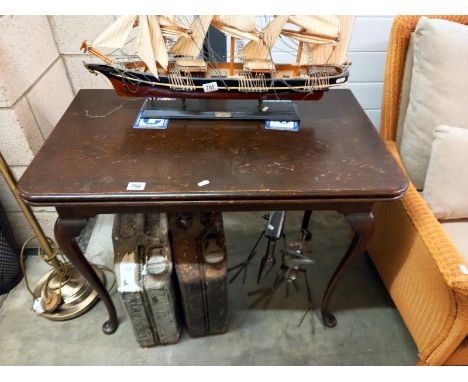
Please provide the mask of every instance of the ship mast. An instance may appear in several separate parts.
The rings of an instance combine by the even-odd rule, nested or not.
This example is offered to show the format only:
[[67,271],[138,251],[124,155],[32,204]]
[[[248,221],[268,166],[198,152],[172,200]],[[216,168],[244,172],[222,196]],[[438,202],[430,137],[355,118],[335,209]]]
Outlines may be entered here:
[[350,64],[346,56],[353,26],[354,20],[354,16],[337,16],[339,23],[339,35],[335,42],[329,44],[315,43],[305,43],[300,61],[301,65],[311,66],[312,65],[322,65],[326,64],[333,65],[343,65]]
[[184,34],[179,37],[171,48],[169,53],[177,57],[176,64],[176,70],[181,70],[185,72],[206,72],[208,65],[203,59],[198,58],[202,49],[207,32],[213,17],[212,15],[203,15],[201,16],[196,16],[190,26],[190,29]]
[[175,43],[170,50],[169,53],[173,54],[177,56],[196,58],[198,57],[200,53],[203,46],[204,40],[213,16],[209,15],[205,15],[201,16],[196,16],[191,24],[190,29],[186,34],[181,36]]
[[158,62],[166,71],[168,66],[168,54],[165,46],[165,42],[156,16],[139,16],[139,31],[137,43],[137,53],[140,58],[145,64],[150,72],[157,78],[159,78],[156,62]]
[[157,20],[159,24],[161,30],[164,37],[178,37],[183,34],[188,32],[188,28],[184,27],[184,26],[179,24],[176,19],[174,15],[157,15]]
[[100,58],[109,65],[113,65],[113,60],[109,57],[98,51],[96,47],[102,47],[114,49],[122,49],[127,42],[130,32],[134,28],[138,28],[136,47],[136,53],[144,63],[146,68],[157,78],[159,78],[156,62],[167,71],[168,65],[168,53],[165,44],[164,37],[169,37],[180,36],[188,30],[175,22],[175,18],[169,15],[153,16],[154,15],[146,16],[125,15],[120,17],[107,28],[90,44],[86,40],[82,44],[81,49],[90,53]]
[[247,39],[259,42],[260,41],[256,27],[255,16],[233,15],[217,15],[212,18],[211,25],[222,32],[231,37],[243,39]]
[[259,41],[252,40],[244,47],[243,52],[245,59],[244,67],[248,70],[261,71],[272,71],[275,69],[271,55],[271,50],[287,21],[289,16],[279,15],[274,18],[261,32],[259,35]]
[[324,16],[294,15],[289,17],[288,22],[299,27],[299,31],[288,29],[283,29],[281,33],[283,35],[306,43],[327,44],[334,43],[339,39],[340,31],[340,19],[336,16]]
[[234,75],[234,62],[236,39],[246,39],[259,42],[258,32],[256,26],[256,20],[254,15],[215,15],[211,21],[211,25],[228,36],[230,37],[230,56],[229,75]]
[[[116,63],[114,58],[100,52],[97,48],[102,47],[118,50],[133,40],[128,41],[132,28],[137,28],[135,52],[144,64],[132,64],[133,68],[150,71],[157,79],[161,70],[174,73],[207,72],[209,63],[199,58],[210,24],[231,38],[231,50],[229,67],[229,76],[234,75],[237,67],[234,62],[236,39],[249,40],[241,52],[244,60],[243,71],[258,73],[273,73],[276,69],[271,56],[271,50],[280,35],[297,41],[296,61],[292,66],[292,76],[297,77],[301,66],[344,65],[348,64],[346,55],[354,19],[352,16],[277,15],[261,30],[257,30],[255,15],[205,15],[192,17],[190,26],[182,25],[174,15],[125,16],[120,17],[109,26],[90,44],[85,40],[82,45],[82,49],[99,58],[109,65]],[[166,40],[173,40],[174,44],[168,51],[166,47]],[[169,55],[175,56],[175,66],[169,65]],[[287,24],[294,25],[293,29],[284,28]]]
[[130,33],[136,22],[137,18],[136,16],[129,15],[125,15],[120,17],[115,21],[107,28],[100,34],[96,37],[91,45],[93,47],[103,47],[115,49],[119,49],[123,47]]

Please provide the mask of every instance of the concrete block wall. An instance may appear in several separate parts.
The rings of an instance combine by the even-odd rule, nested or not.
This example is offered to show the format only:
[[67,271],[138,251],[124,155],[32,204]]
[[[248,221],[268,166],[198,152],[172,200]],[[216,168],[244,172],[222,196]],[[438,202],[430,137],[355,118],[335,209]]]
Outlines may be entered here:
[[[115,16],[0,16],[0,149],[16,178],[19,179],[71,102],[75,94],[82,88],[110,88],[108,81],[102,76],[94,77],[83,66],[83,59],[89,60],[89,55],[82,54],[79,49],[82,40],[86,38],[92,40],[105,26],[115,20]],[[0,200],[4,207],[18,243],[22,244],[32,233],[15,200],[2,178],[0,176]],[[53,208],[33,208],[34,212],[39,222],[48,236],[53,237],[53,229],[57,214]]]
[[[102,75],[95,76],[90,74],[83,65],[84,60],[89,61],[93,60],[99,62],[97,58],[93,58],[88,54],[83,54],[80,50],[80,45],[84,39],[91,41],[109,24],[115,20],[115,16],[48,16],[51,30],[55,40],[58,51],[64,62],[74,94],[83,88],[111,88],[109,81]],[[99,49],[104,53],[111,53],[103,49]]]
[[[73,96],[82,88],[110,88],[109,82],[101,75],[93,76],[83,67],[83,61],[98,60],[80,52],[79,48],[83,39],[93,40],[104,27],[114,21],[117,16],[0,16],[0,149],[17,178],[20,177],[72,100]],[[374,124],[378,129],[380,122],[380,110],[386,52],[392,17],[362,17],[358,16],[355,23],[349,51],[349,56],[353,63],[348,87],[352,90]],[[0,178],[0,198],[12,223],[17,241],[21,243],[32,233],[4,182]],[[56,213],[49,208],[34,210],[47,235],[52,235]],[[294,55],[283,50],[274,50],[274,59],[279,62],[292,62]]]
[[[17,179],[21,176],[73,98],[72,88],[62,58],[59,53],[48,19],[44,16],[0,16],[0,149],[2,153]],[[32,232],[4,181],[0,177],[0,199],[11,223],[18,243],[22,243],[27,237],[32,236]],[[35,214],[47,235],[52,236],[56,213],[52,208],[35,209]]]

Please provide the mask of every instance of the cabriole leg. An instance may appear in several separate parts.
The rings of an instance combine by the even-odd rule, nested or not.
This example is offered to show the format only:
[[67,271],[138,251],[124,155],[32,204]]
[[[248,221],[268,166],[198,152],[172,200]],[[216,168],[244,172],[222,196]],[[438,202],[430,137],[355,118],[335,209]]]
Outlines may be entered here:
[[328,284],[327,288],[322,299],[321,308],[322,322],[328,327],[335,327],[337,323],[335,316],[329,312],[329,304],[332,296],[338,284],[349,269],[355,262],[365,251],[368,242],[372,234],[374,223],[374,219],[372,213],[356,213],[344,215],[346,219],[351,226],[354,232],[354,235],[351,243],[346,253],[340,262]]
[[56,240],[60,248],[74,266],[96,291],[100,298],[104,303],[107,309],[110,318],[103,324],[102,329],[105,334],[112,334],[117,330],[118,322],[115,307],[106,288],[101,281],[83,254],[78,245],[76,238],[80,235],[81,231],[86,225],[87,219],[63,218],[59,217],[56,222],[54,231]]

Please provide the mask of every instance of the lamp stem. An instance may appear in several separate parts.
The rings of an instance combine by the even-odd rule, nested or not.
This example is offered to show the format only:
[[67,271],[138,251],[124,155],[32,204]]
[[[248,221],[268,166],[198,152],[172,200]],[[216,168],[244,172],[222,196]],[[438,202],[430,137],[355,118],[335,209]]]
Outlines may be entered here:
[[[5,160],[3,156],[0,151],[0,171],[8,186],[14,196],[26,219],[30,225],[42,248],[48,257],[52,257],[53,251],[49,242],[38,222],[31,209],[28,205],[26,205],[20,196],[17,189],[17,183],[14,176]],[[57,261],[56,259],[53,260]]]

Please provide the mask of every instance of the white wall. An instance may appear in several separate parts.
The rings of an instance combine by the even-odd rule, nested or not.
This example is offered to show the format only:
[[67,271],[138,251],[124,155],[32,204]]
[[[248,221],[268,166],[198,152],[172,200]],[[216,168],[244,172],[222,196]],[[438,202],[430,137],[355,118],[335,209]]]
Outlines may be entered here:
[[355,23],[349,49],[349,57],[352,61],[351,72],[348,86],[352,91],[376,127],[380,127],[381,104],[386,55],[387,48],[393,17],[357,17]]

